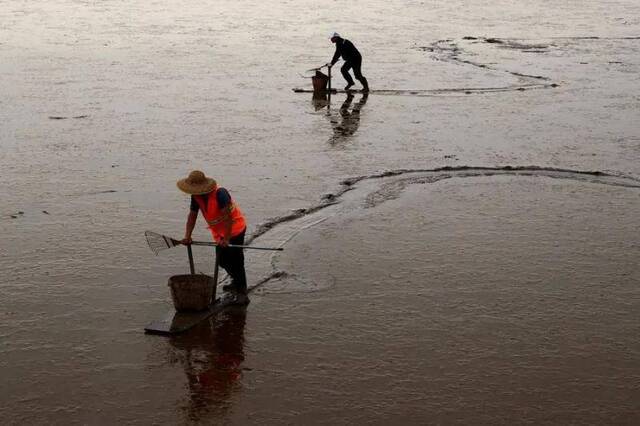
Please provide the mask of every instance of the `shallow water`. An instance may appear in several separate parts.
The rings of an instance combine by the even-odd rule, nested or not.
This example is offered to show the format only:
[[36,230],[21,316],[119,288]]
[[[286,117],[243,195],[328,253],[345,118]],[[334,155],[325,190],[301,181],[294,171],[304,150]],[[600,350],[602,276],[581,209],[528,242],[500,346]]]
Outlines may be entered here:
[[[0,147],[1,198],[0,298],[0,413],[6,423],[334,423],[469,422],[637,423],[640,395],[638,228],[640,143],[638,121],[640,8],[633,0],[584,5],[537,0],[532,2],[362,2],[321,7],[311,2],[102,2],[9,0],[0,9]],[[175,189],[175,180],[194,168],[202,168],[230,189],[244,210],[259,244],[285,245],[283,254],[250,253],[248,268],[254,295],[247,311],[232,312],[177,339],[142,335],[143,326],[170,310],[167,276],[187,271],[186,253],[178,248],[154,258],[143,238],[145,228],[180,237],[189,201]],[[355,42],[365,56],[363,71],[378,94],[331,97],[331,107],[291,88],[311,86],[299,73],[328,61],[333,51],[326,34],[336,29]],[[212,260],[208,250],[196,249],[197,270],[211,272]],[[504,170],[504,166],[536,166],[515,171]],[[197,228],[198,239],[209,238],[205,229]],[[439,166],[473,168],[438,171]],[[576,171],[603,171],[601,176]]]
[[[484,422],[625,422],[637,415],[638,346],[637,257],[637,227],[623,211],[639,207],[638,191],[536,177],[491,177],[467,179],[454,178],[432,184],[408,186],[399,198],[368,208],[345,211],[294,240],[279,265],[303,280],[327,281],[326,265],[331,265],[330,288],[318,294],[299,293],[300,281],[289,284],[288,304],[269,296],[263,302],[283,307],[277,318],[267,319],[282,330],[299,330],[301,318],[313,318],[301,330],[302,339],[283,339],[276,335],[264,346],[288,346],[288,360],[274,361],[286,374],[271,373],[272,388],[286,393],[281,403],[304,407],[302,419],[343,416],[359,423]],[[279,417],[282,422],[296,418],[289,413]],[[303,382],[304,394],[299,396],[295,390]],[[304,405],[305,398],[317,402],[311,407]],[[246,409],[250,410],[253,398],[247,397]]]

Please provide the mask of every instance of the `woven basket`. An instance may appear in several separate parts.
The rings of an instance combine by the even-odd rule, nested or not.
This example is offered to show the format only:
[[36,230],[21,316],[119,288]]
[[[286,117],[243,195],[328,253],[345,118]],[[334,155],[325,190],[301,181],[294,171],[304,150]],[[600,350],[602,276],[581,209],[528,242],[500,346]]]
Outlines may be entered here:
[[201,274],[196,275],[176,275],[169,278],[168,284],[171,290],[171,294],[175,309],[179,312],[190,311],[201,311],[208,307],[215,296],[215,291],[213,278],[207,275]]

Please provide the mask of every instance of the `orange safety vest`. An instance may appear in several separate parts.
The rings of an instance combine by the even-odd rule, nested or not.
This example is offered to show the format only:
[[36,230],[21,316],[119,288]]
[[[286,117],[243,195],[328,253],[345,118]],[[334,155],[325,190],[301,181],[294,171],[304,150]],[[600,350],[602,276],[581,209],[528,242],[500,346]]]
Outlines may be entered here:
[[[208,194],[206,206],[204,197],[200,195],[193,195],[196,200],[212,234],[215,241],[219,241],[223,239],[226,226],[222,217],[228,212],[228,207],[223,209],[219,209],[216,195],[217,189]],[[229,213],[232,221],[231,232],[231,238],[240,234],[246,229],[246,221],[238,205],[231,199],[231,209]]]

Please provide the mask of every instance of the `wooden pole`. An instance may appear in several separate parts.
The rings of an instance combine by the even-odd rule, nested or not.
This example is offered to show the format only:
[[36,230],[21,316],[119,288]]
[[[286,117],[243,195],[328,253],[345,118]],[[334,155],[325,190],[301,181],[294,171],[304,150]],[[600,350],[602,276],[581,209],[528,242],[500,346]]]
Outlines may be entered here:
[[191,276],[195,274],[194,263],[191,245],[187,245],[188,254],[190,269]]
[[219,262],[218,253],[219,249],[217,246],[215,249],[215,258],[214,269],[213,282],[213,286],[212,299],[211,304],[215,303],[216,296],[217,290],[218,275],[219,267]]
[[331,89],[332,91],[331,84],[331,71],[332,65],[329,65],[328,68],[328,99],[327,108],[328,112],[330,110],[331,94]]

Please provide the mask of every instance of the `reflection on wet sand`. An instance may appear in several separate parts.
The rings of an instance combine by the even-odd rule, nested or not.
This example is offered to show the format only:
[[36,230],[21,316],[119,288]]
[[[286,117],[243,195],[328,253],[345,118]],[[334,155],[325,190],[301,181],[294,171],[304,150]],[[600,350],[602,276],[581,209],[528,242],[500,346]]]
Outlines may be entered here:
[[353,135],[357,131],[360,124],[360,111],[366,103],[368,98],[368,94],[363,94],[359,101],[349,110],[354,98],[353,94],[349,93],[339,109],[339,118],[332,114],[328,115],[333,128],[334,134],[330,141],[331,144],[336,144]]
[[330,94],[324,93],[315,93],[315,91],[312,97],[312,103],[316,112],[328,107],[330,102]]
[[330,108],[330,96],[324,95],[313,95],[312,101],[316,112],[328,106],[326,115],[332,126],[334,133],[329,142],[332,146],[350,137],[358,130],[360,123],[360,112],[362,108],[366,103],[368,99],[368,94],[364,93],[356,104],[351,107],[355,97],[353,93],[348,93],[345,101],[341,104],[338,115],[332,112]]
[[240,382],[242,375],[241,365],[244,360],[244,331],[246,319],[246,307],[235,307],[218,316],[203,322],[186,334],[170,339],[171,348],[170,357],[173,363],[178,362],[182,364],[187,379],[188,391],[188,402],[185,408],[187,419],[191,421],[198,421],[207,418],[213,414],[217,419],[224,415],[231,406],[231,397],[241,389]]

